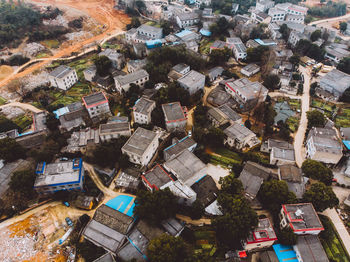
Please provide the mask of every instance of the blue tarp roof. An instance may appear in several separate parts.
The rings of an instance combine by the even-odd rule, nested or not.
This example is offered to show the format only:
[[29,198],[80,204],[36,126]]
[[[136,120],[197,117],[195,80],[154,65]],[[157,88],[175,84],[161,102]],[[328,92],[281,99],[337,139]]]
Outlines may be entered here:
[[69,112],[68,107],[63,107],[61,108],[60,108],[55,111],[52,112],[55,114],[55,115],[58,120],[60,116],[65,114]]
[[187,35],[193,33],[190,31],[185,29],[185,30],[182,31],[176,34],[175,35],[180,38],[181,38]]
[[279,244],[272,245],[279,261],[280,262],[287,262],[285,261],[292,262],[298,262],[298,260],[296,256],[296,252],[294,251],[292,246],[283,245]]
[[273,41],[269,42],[264,42],[263,40],[259,39],[254,39],[257,43],[264,46],[268,46],[277,45],[277,43],[275,42],[271,42]]
[[342,141],[345,146],[349,151],[350,149],[350,140],[344,140]]
[[212,33],[208,30],[202,29],[201,28],[200,33],[204,36],[209,36],[207,37],[211,36]]
[[148,48],[152,48],[157,47],[162,45],[162,41],[160,39],[156,39],[154,40],[149,40],[145,42],[145,43],[147,47]]

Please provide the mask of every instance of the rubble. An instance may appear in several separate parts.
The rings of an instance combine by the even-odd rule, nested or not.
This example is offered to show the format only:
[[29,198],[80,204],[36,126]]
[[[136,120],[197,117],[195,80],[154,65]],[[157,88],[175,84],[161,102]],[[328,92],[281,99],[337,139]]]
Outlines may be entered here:
[[34,42],[30,43],[29,42],[23,50],[24,54],[28,57],[28,56],[32,57],[36,55],[40,52],[46,49],[44,46],[38,43]]
[[84,31],[80,31],[78,32],[74,32],[65,34],[65,36],[69,41],[82,39],[92,37],[93,35],[89,32]]
[[58,15],[55,19],[51,19],[43,20],[43,24],[45,25],[56,26],[61,26],[68,27],[68,22],[62,15]]

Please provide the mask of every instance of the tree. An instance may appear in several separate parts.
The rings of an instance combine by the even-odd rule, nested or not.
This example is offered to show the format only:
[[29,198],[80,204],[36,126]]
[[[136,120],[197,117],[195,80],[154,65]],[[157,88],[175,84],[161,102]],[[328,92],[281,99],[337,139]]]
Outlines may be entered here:
[[46,124],[47,128],[51,131],[57,131],[60,123],[59,121],[56,117],[54,113],[48,113],[46,117]]
[[95,64],[98,75],[103,76],[107,76],[109,73],[109,69],[111,68],[112,64],[111,60],[108,57],[104,56],[99,56],[94,59],[94,64]]
[[212,50],[210,54],[209,55],[209,62],[210,64],[215,66],[219,65],[223,65],[224,63],[228,61],[231,55],[231,50],[226,47],[223,49],[216,49]]
[[316,211],[321,212],[328,208],[333,208],[339,205],[339,201],[337,197],[330,186],[326,186],[323,182],[319,182],[318,183],[312,184],[309,190],[306,191],[303,196],[303,200],[306,202],[311,202],[313,205]]
[[193,116],[194,122],[196,126],[204,127],[208,124],[208,120],[207,113],[208,109],[207,107],[202,105],[202,103],[201,103],[197,105],[193,113]]
[[347,103],[350,103],[350,88],[347,88],[339,99],[339,101]]
[[311,34],[310,38],[312,42],[314,42],[318,40],[321,36],[322,35],[321,30],[316,30]]
[[127,30],[130,30],[132,28],[138,28],[141,24],[141,23],[138,17],[132,17],[131,22],[131,23],[127,25]]
[[266,76],[264,80],[263,85],[269,89],[269,90],[273,91],[280,88],[280,79],[278,75],[274,74],[270,74]]
[[205,145],[206,144],[213,147],[219,147],[223,145],[225,135],[223,131],[221,129],[213,127],[210,127],[208,130],[207,134],[205,136],[205,143],[202,141]]
[[278,235],[278,239],[281,244],[284,245],[292,246],[296,244],[297,238],[293,231],[290,227],[287,227],[280,230]]
[[25,156],[25,152],[24,148],[13,139],[6,137],[8,138],[1,139],[0,142],[0,159],[6,160],[4,161],[6,162],[12,162],[18,159],[26,157]]
[[311,110],[313,111],[308,111],[307,114],[308,124],[308,128],[317,127],[324,127],[324,126],[326,123],[326,119],[323,113],[317,110]]
[[350,57],[344,57],[339,63],[337,66],[337,69],[345,73],[350,74]]
[[300,56],[298,54],[294,54],[289,58],[289,62],[293,64],[294,65],[298,65],[300,61]]
[[247,51],[247,59],[246,57],[247,62],[261,62],[264,55],[268,52],[269,52],[269,48],[266,46],[258,46],[260,47],[252,48],[248,48]]
[[140,190],[137,194],[135,201],[135,207],[134,211],[136,216],[140,218],[153,225],[160,223],[163,220],[175,216],[177,209],[177,201],[175,196],[171,192],[168,188],[164,190],[158,190],[152,193],[151,191]]
[[205,211],[205,207],[203,205],[200,201],[196,200],[192,205],[190,208],[190,215],[191,219],[195,219],[193,220],[199,219],[203,216]]
[[193,254],[189,248],[186,244],[181,237],[177,237],[171,236],[167,234],[164,234],[159,237],[151,240],[147,248],[147,255],[150,261],[155,262],[175,262],[184,261],[189,258]]
[[223,177],[220,178],[219,183],[221,186],[221,192],[226,194],[233,195],[238,195],[242,193],[243,191],[243,187],[242,183],[239,179],[235,178],[234,174],[230,174],[229,176]]
[[24,170],[20,171],[17,171],[13,173],[10,179],[9,185],[11,189],[15,192],[17,192],[24,195],[24,196],[29,197],[33,195],[34,193],[33,188],[36,176],[34,170]]
[[289,191],[287,183],[285,181],[277,180],[272,180],[268,181],[264,181],[258,193],[258,197],[260,200],[263,206],[270,210],[275,214],[279,212],[282,204],[287,204],[296,203],[296,197],[294,193]]
[[317,161],[309,159],[308,159],[303,162],[302,166],[302,170],[306,177],[310,177],[311,178],[319,181],[322,182],[327,185],[331,185],[333,177],[333,175],[332,170],[328,168],[323,164]]
[[251,124],[251,123],[249,119],[247,119],[244,123],[245,127],[248,127],[246,128],[250,129],[252,125]]
[[[263,107],[259,109],[263,109],[262,114],[263,118],[262,116],[263,121],[265,124],[265,131],[268,135],[269,134],[273,132],[274,119],[277,114],[272,104],[266,104],[261,106]],[[256,114],[259,115],[259,113]]]
[[339,25],[340,31],[344,33],[347,29],[347,23],[345,22],[340,22]]
[[161,23],[161,27],[163,30],[163,35],[166,36],[170,34],[173,30],[169,22],[167,21],[162,21]]
[[285,41],[289,41],[288,40],[290,34],[290,30],[291,31],[286,24],[282,24],[279,30],[280,34],[281,33],[282,37]]

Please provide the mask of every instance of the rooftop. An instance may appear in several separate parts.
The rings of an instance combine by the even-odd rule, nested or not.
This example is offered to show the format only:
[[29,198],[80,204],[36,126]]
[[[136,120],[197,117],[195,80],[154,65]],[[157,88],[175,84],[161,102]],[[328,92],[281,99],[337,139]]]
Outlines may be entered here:
[[186,116],[180,103],[178,102],[174,102],[172,103],[164,104],[162,105],[162,109],[164,113],[166,122],[172,122],[186,120]]
[[227,86],[231,89],[236,90],[240,90],[238,91],[248,99],[246,100],[256,99],[259,95],[259,93],[262,94],[266,93],[268,91],[261,83],[257,82],[252,82],[246,78],[243,78],[232,81],[226,82],[226,86]]
[[58,78],[63,78],[71,72],[73,71],[73,69],[69,67],[64,65],[60,65],[60,66],[53,70],[50,74],[50,76]]
[[136,81],[137,80],[148,77],[150,75],[144,69],[140,69],[140,70],[134,72],[123,76],[122,75],[114,77],[114,80],[120,84],[122,86],[128,84],[129,84]]
[[156,34],[162,33],[162,31],[163,29],[159,27],[151,26],[146,24],[142,24],[139,28],[136,29],[139,30],[146,31]]
[[291,161],[295,161],[295,156],[294,149],[285,149],[274,147],[271,152],[272,156],[275,158]]
[[197,200],[205,207],[212,203],[217,197],[217,195],[219,191],[217,187],[215,182],[211,176],[207,175],[201,179],[191,186],[193,190],[197,195],[196,201]]
[[159,165],[157,165],[143,175],[142,176],[143,180],[151,187],[157,190],[161,189],[161,187],[173,180],[169,174]]
[[188,86],[196,86],[198,82],[199,82],[204,79],[205,79],[205,76],[202,74],[194,70],[191,70],[189,73],[182,77],[178,79],[178,82],[181,84]]
[[337,138],[337,134],[335,130],[330,128],[319,128],[313,127],[309,133],[308,138],[308,140],[312,138],[317,151],[330,153],[335,154],[342,154],[342,146],[340,142],[339,142]]
[[84,97],[82,99],[84,103],[87,108],[99,105],[99,104],[108,103],[108,100],[103,92],[97,92],[99,93],[94,93]]
[[283,210],[286,215],[289,222],[289,224],[293,230],[294,231],[302,231],[300,232],[311,230],[322,230],[324,229],[314,208],[312,204],[310,203],[301,203],[299,204],[290,204],[282,205]]
[[277,240],[277,237],[271,224],[268,218],[263,218],[265,219],[259,219],[258,226],[251,232],[246,240],[248,244],[254,243],[258,243]]
[[293,145],[285,141],[281,140],[272,139],[268,139],[268,148],[270,149],[274,147],[275,147],[283,149],[292,149],[294,148]]
[[123,146],[122,149],[128,152],[130,152],[137,155],[142,156],[147,149],[156,138],[157,140],[157,133],[154,132],[143,128],[142,127],[138,127],[137,129]]
[[283,165],[279,167],[279,169],[281,180],[288,181],[286,182],[302,183],[302,174],[301,169],[293,165]]
[[237,140],[241,142],[246,140],[245,139],[249,136],[255,136],[255,134],[250,130],[243,125],[241,124],[235,123],[225,129],[224,132],[229,138]]
[[183,151],[186,150],[191,147],[196,145],[197,144],[191,137],[187,136],[183,138],[179,140],[178,140],[170,146],[165,149],[164,150],[169,157],[170,158],[177,155]]
[[218,107],[218,109],[223,113],[226,118],[235,122],[241,119],[241,116],[236,112],[227,104],[224,104]]
[[300,256],[303,261],[314,262],[329,262],[329,261],[320,241],[317,235],[305,235],[301,236],[298,236],[297,239],[296,247],[299,252]]
[[116,60],[123,56],[123,55],[116,50],[114,49],[113,49],[108,48],[103,51],[99,53],[99,56],[105,56],[112,60]]
[[151,113],[153,107],[154,109],[155,105],[155,101],[149,99],[143,96],[138,100],[137,100],[133,108],[133,111],[144,115],[149,115],[147,114]]
[[255,64],[251,63],[253,64],[249,64],[241,69],[242,70],[246,71],[250,73],[251,73],[257,70],[260,70],[260,67]]
[[115,122],[111,123],[101,124],[99,130],[100,134],[104,135],[107,134],[116,133],[126,131],[130,131],[130,124],[127,122]]
[[194,12],[189,12],[191,13],[181,13],[177,15],[181,21],[183,21],[197,19],[199,18],[199,15],[198,14]]
[[327,85],[332,86],[332,87],[340,92],[344,92],[350,85],[350,75],[336,69],[333,69],[333,70],[326,74],[325,76],[321,77],[320,82],[321,88],[322,86],[323,85]]
[[184,70],[190,66],[188,65],[183,63],[179,63],[181,64],[178,64],[171,68],[173,69],[173,70],[179,73],[180,73]]
[[162,221],[161,223],[163,227],[166,231],[168,233],[173,236],[176,236],[180,234],[181,232],[185,227],[183,223],[178,221],[177,219],[173,218],[169,218],[167,219]]

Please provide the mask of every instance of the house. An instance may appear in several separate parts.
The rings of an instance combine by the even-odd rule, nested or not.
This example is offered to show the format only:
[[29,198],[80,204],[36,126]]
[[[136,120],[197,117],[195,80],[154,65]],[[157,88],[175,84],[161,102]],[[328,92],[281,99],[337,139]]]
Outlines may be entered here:
[[142,181],[146,188],[152,192],[156,190],[161,190],[167,188],[174,180],[164,169],[163,167],[158,164],[157,165],[153,167],[153,168],[142,175],[141,176]]
[[220,40],[215,40],[210,47],[210,52],[211,54],[212,50],[225,50],[223,49],[227,48],[231,50],[233,49],[233,44],[228,43]]
[[213,68],[208,71],[208,76],[211,82],[212,81],[213,81],[217,79],[217,77],[221,76],[224,70],[223,67],[218,66]]
[[258,224],[258,226],[251,232],[246,240],[242,241],[242,245],[245,251],[252,252],[262,249],[268,248],[272,246],[277,239],[277,237],[272,225],[267,217],[262,219],[259,219]]
[[166,161],[175,157],[179,154],[183,152],[184,150],[188,150],[192,152],[193,152],[197,145],[197,143],[188,135],[181,139],[174,138],[171,145],[163,150],[163,156],[165,161]]
[[246,58],[247,55],[246,48],[242,41],[239,37],[230,37],[232,38],[227,38],[226,41],[227,43],[232,44],[233,48],[233,53],[236,60],[240,60]]
[[347,46],[343,47],[341,46],[337,46],[337,44],[332,44],[330,45],[325,47],[325,52],[326,50],[325,57],[331,60],[336,63],[339,63],[343,58],[348,57],[350,56],[350,52],[347,50],[348,48]]
[[76,127],[78,127],[85,124],[84,118],[88,115],[85,108],[81,102],[76,102],[71,104],[70,104],[55,111],[54,112],[54,113],[59,120],[60,122],[60,129],[63,129],[69,131]]
[[119,249],[117,254],[119,258],[123,261],[147,261],[147,248],[151,240],[158,237],[164,233],[164,231],[157,227],[151,226],[147,223],[142,220],[140,220],[137,225],[133,228],[127,236],[127,240],[125,244]]
[[169,74],[168,72],[168,77],[170,81],[177,81],[177,80],[185,75],[190,72],[190,66],[186,65],[188,64],[181,63],[176,65],[170,70]]
[[252,82],[246,78],[242,78],[235,80],[230,80],[225,83],[225,88],[226,92],[230,94],[233,98],[235,100],[242,106],[242,110],[246,110],[257,105],[259,103],[265,101],[268,91],[268,89],[264,87],[261,83],[257,82]]
[[279,179],[284,181],[287,183],[289,191],[293,192],[296,195],[297,199],[302,199],[303,195],[305,192],[305,186],[308,180],[308,178],[302,176],[302,172],[301,169],[293,165],[281,165],[278,171]]
[[217,198],[219,191],[219,190],[216,185],[216,183],[210,175],[206,175],[194,184],[191,186],[192,190],[196,193],[196,200],[200,202],[204,208],[205,207],[206,207],[213,203]]
[[141,174],[139,170],[135,168],[125,168],[127,169],[123,169],[121,173],[117,177],[115,180],[115,187],[118,189],[133,190],[137,190],[139,184],[139,180],[140,174]]
[[149,80],[149,74],[144,69],[140,69],[140,70],[134,72],[123,76],[118,76],[114,77],[115,84],[116,88],[119,93],[126,92],[129,90],[131,84],[135,84],[141,88],[143,88],[144,84]]
[[337,98],[338,98],[343,94],[346,89],[350,87],[350,75],[336,69],[333,69],[333,70],[325,75],[325,76],[321,77],[319,84],[320,84],[320,88],[330,93],[336,97]]
[[256,4],[255,10],[262,12],[265,12],[271,8],[274,7],[275,3],[274,1],[267,0],[263,0],[261,1],[257,1]]
[[244,166],[238,178],[242,183],[245,195],[247,198],[253,200],[256,196],[263,182],[264,181],[268,179],[274,174],[271,169],[269,169],[258,164],[254,162],[248,161],[247,161]]
[[240,124],[242,120],[241,116],[237,113],[227,104],[224,104],[220,106],[216,108],[217,107],[212,107],[208,110],[207,115],[208,118],[213,126],[218,127],[223,125],[227,123],[230,123],[231,125],[235,123]]
[[294,164],[295,162],[295,154],[294,149],[287,149],[283,148],[273,147],[270,153],[270,164],[273,165],[277,165]]
[[308,38],[308,37],[304,35],[304,34],[294,30],[292,30],[290,34],[288,39],[288,43],[289,43],[294,47],[296,46],[299,41],[303,39],[307,40]]
[[120,70],[124,67],[125,59],[123,54],[114,49],[106,48],[108,49],[106,49],[98,54],[100,56],[98,57],[104,56],[108,57],[111,62],[112,62],[112,67],[116,69]]
[[62,65],[52,71],[49,75],[49,79],[51,86],[53,86],[63,90],[67,90],[71,88],[78,80],[78,78],[75,70],[67,66],[63,65]]
[[239,149],[250,148],[255,146],[259,144],[261,142],[260,141],[253,132],[241,124],[235,123],[224,130],[226,137],[224,141],[224,143],[233,148]]
[[304,24],[304,17],[306,16],[302,15],[288,14],[286,16],[286,21],[289,22],[295,23]]
[[190,41],[188,41],[184,43],[186,47],[186,49],[190,50],[197,53],[199,48],[199,46],[196,41],[192,40]]
[[25,133],[17,136],[18,137],[15,137],[16,142],[22,146],[23,147],[27,149],[38,147],[42,145],[45,142],[47,134],[48,133],[46,129],[43,130]]
[[291,149],[295,148],[293,146],[293,145],[287,142],[282,140],[272,139],[268,139],[266,142],[265,140],[261,147],[261,151],[266,153],[270,153],[272,150],[272,148]]
[[293,230],[294,234],[299,235],[303,235],[307,234],[314,235],[318,235],[324,229],[314,208],[311,203],[300,203],[298,204],[290,204],[282,205],[282,207],[279,215],[281,220],[280,225],[281,228],[289,227]]
[[178,102],[174,102],[172,103],[164,104],[162,105],[162,109],[164,113],[166,129],[170,132],[181,130],[185,130],[187,123],[187,111],[186,107],[182,107],[180,103]]
[[335,130],[330,128],[319,128],[313,127],[310,131],[307,138],[306,143],[306,153],[308,158],[322,162],[326,164],[337,164],[343,155],[342,152],[342,144],[338,140],[337,134]]
[[131,136],[130,122],[109,122],[111,123],[101,124],[99,128],[99,136],[102,142],[106,142],[111,140],[112,139],[116,139],[120,137],[121,136],[127,136],[125,137]]
[[192,95],[196,93],[197,91],[202,90],[204,89],[205,81],[205,76],[202,74],[194,70],[191,70],[191,71],[182,77],[177,80],[177,81],[180,85],[182,87],[186,90],[189,91],[190,95]]
[[281,38],[282,36],[282,35],[279,31],[280,27],[277,23],[273,22],[272,24],[272,22],[268,24],[268,28],[271,35],[271,38],[275,40]]
[[96,75],[97,71],[96,66],[94,65],[92,65],[90,66],[83,71],[84,77],[86,81],[92,82],[94,79]]
[[99,131],[92,128],[85,128],[87,129],[82,129],[78,131],[72,133],[71,137],[67,140],[68,145],[67,146],[65,150],[66,152],[75,153],[73,152],[85,151],[89,145],[95,145],[99,143],[100,142],[99,135]]
[[200,21],[198,13],[194,12],[191,12],[187,13],[179,13],[176,17],[176,21],[177,25],[181,28],[183,28],[195,25],[196,24]]
[[122,148],[122,153],[129,155],[129,161],[136,164],[143,166],[148,164],[157,150],[159,144],[158,140],[158,136],[155,132],[139,127],[138,127]]
[[163,36],[163,29],[160,27],[151,26],[146,24],[142,24],[141,26],[136,29],[138,35],[142,35],[150,38],[151,39],[161,39]]
[[169,218],[167,219],[162,221],[161,223],[162,227],[166,230],[166,232],[172,236],[177,237],[178,237],[185,228],[185,225],[181,222],[174,218]]
[[268,14],[271,18],[271,22],[284,21],[285,19],[286,12],[285,11],[280,9],[276,7],[272,8],[270,8],[268,12]]
[[298,260],[298,261],[319,262],[329,262],[329,261],[328,257],[318,236],[312,235],[303,235],[297,237],[297,241],[296,245],[293,246],[294,251],[296,252],[296,256]]
[[269,24],[271,21],[271,17],[267,14],[263,12],[252,12],[251,17],[252,21],[256,23],[260,23]]
[[81,158],[77,158],[69,161],[65,161],[47,164],[48,163],[44,162],[38,164],[35,172],[36,174],[36,178],[34,184],[34,190],[39,194],[49,194],[65,190],[71,191],[72,190],[79,191],[83,189],[84,171],[83,162]]
[[133,116],[135,123],[143,124],[147,124],[151,123],[151,114],[154,109],[155,109],[156,105],[155,101],[149,99],[144,96],[143,96],[138,100],[137,100],[133,108]]
[[128,73],[132,73],[144,68],[146,66],[147,62],[147,60],[145,59],[138,59],[136,60],[129,60],[127,63],[127,69]]
[[98,92],[86,96],[82,98],[84,104],[86,109],[87,110],[90,117],[91,118],[103,118],[107,116],[110,116],[111,114],[107,97],[106,96],[103,92]]
[[126,242],[126,236],[135,222],[134,218],[120,212],[104,204],[102,204],[96,211],[92,219],[87,225],[83,231],[84,238],[97,245],[114,254],[116,254],[118,249]]
[[195,0],[195,5],[199,8],[202,6],[211,6],[212,1],[210,0]]
[[239,8],[239,4],[236,3],[232,3],[232,9],[231,10],[232,14],[236,14]]
[[186,44],[188,42],[195,41],[199,41],[201,37],[201,35],[195,32],[185,29],[180,32],[175,34],[176,38],[177,38],[176,41],[179,41]]
[[206,165],[196,156],[188,150],[184,150],[179,154],[175,157],[167,161],[163,164],[164,168],[170,173],[174,175],[181,183],[189,187],[193,185],[198,180],[206,175]]
[[260,67],[255,64],[248,64],[248,65],[242,68],[240,72],[244,75],[248,77],[250,77],[259,72],[260,71]]

